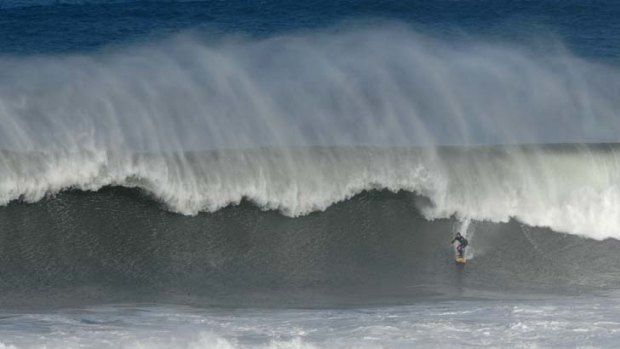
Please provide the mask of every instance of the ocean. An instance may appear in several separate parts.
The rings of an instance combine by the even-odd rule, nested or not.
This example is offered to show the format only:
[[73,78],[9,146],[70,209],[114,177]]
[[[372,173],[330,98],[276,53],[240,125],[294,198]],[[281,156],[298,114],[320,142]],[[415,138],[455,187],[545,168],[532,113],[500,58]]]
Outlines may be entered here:
[[[620,3],[611,0],[567,1],[449,0],[413,1],[226,1],[0,0],[0,348],[217,348],[618,347],[620,331]],[[469,240],[466,265],[456,265],[452,239],[459,232]]]

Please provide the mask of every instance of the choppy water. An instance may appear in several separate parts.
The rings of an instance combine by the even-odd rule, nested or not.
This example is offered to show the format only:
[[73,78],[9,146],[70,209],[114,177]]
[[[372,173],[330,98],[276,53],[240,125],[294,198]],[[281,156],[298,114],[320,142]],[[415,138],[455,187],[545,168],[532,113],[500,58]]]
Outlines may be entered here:
[[113,305],[45,313],[3,314],[0,324],[3,348],[66,348],[89,347],[112,348],[370,348],[453,347],[457,345],[464,347],[613,347],[620,339],[619,305],[615,299],[562,298],[554,300],[508,301],[503,302],[467,300],[430,303],[393,307],[386,307],[302,310],[270,309],[207,309],[158,305]]

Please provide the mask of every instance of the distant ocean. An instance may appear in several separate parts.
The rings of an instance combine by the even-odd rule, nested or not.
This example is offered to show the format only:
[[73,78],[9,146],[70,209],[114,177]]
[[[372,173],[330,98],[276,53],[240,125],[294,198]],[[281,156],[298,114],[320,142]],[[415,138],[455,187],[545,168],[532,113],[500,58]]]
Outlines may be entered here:
[[[616,347],[620,337],[620,3],[615,1],[98,1],[0,0],[0,348],[389,348],[440,347]],[[466,266],[456,265],[450,241],[458,231],[469,239]]]

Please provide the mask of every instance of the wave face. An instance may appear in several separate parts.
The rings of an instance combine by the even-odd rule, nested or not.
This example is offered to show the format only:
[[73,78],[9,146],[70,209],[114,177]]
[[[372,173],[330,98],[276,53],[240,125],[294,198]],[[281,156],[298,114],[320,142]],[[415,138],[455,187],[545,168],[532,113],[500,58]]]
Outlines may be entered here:
[[[74,305],[81,302],[172,301],[199,299],[200,304],[265,306],[278,305],[312,306],[367,303],[392,304],[430,297],[487,297],[494,294],[510,297],[520,294],[549,293],[571,294],[607,290],[618,286],[620,258],[617,253],[620,243],[615,240],[601,242],[529,227],[514,221],[506,223],[470,222],[466,227],[452,219],[426,220],[415,208],[424,198],[405,192],[372,191],[363,193],[320,212],[293,219],[272,211],[264,211],[246,202],[211,213],[183,216],[163,210],[139,190],[119,187],[108,187],[97,192],[69,191],[33,204],[16,203],[0,208],[0,237],[2,250],[0,268],[0,302],[3,306]],[[465,269],[454,268],[454,249],[448,243],[457,229],[463,231],[471,241],[470,260]]]

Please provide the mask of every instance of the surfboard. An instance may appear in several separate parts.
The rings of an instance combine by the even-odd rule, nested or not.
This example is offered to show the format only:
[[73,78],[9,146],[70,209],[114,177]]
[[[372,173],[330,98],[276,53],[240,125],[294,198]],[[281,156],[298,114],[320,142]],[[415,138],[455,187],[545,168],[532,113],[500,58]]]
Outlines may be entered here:
[[465,257],[462,257],[457,255],[456,258],[456,263],[459,264],[465,264],[466,262],[466,261]]

